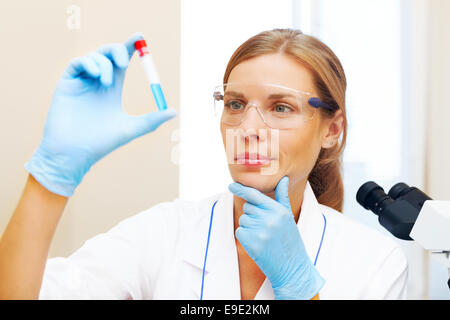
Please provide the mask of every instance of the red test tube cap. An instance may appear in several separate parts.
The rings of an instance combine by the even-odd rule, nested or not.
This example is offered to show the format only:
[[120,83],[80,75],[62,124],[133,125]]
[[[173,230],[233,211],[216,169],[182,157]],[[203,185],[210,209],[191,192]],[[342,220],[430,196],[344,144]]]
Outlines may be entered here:
[[136,50],[140,50],[145,47],[147,47],[146,41],[144,39],[136,41],[134,45]]
[[144,39],[142,39],[137,41],[136,41],[134,45],[136,49],[139,53],[139,57],[140,55],[142,57],[144,54],[148,54],[149,52],[146,42]]

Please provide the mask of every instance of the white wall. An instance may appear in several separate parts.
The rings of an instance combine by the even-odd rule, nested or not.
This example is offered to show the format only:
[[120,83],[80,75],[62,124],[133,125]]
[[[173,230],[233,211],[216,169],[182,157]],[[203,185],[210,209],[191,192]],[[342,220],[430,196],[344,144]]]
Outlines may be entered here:
[[[428,49],[429,47],[428,57],[429,69],[428,86],[427,129],[426,186],[426,191],[432,198],[442,200],[450,200],[450,104],[449,94],[450,90],[450,21],[447,17],[450,13],[450,1],[444,0],[430,0],[429,5],[429,19],[430,23]],[[449,276],[446,267],[431,254],[430,261],[430,299],[450,299],[450,291],[445,281]]]

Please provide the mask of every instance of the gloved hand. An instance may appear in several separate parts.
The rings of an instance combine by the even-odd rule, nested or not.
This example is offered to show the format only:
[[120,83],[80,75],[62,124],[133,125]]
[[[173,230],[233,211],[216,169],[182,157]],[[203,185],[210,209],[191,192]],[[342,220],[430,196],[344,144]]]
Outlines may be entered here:
[[142,33],[136,33],[124,43],[109,44],[101,47],[96,51],[72,60],[59,80],[57,84],[46,120],[43,137],[40,144],[29,161],[25,165],[26,170],[47,189],[57,194],[65,196],[71,196],[83,177],[96,162],[114,150],[136,138],[154,130],[166,121],[176,116],[176,112],[173,108],[137,116],[128,115],[122,107],[122,91],[126,69],[135,50],[134,45],[135,41],[143,38]]
[[311,299],[318,293],[326,282],[320,275],[309,258],[296,225],[289,201],[288,188],[289,181],[288,177],[283,177],[279,182],[275,191],[275,201],[254,188],[244,186],[238,183],[230,183],[229,190],[237,196],[247,200],[243,207],[244,213],[239,220],[240,225],[237,229],[235,235],[248,254],[255,262],[270,281],[274,291],[275,299]]

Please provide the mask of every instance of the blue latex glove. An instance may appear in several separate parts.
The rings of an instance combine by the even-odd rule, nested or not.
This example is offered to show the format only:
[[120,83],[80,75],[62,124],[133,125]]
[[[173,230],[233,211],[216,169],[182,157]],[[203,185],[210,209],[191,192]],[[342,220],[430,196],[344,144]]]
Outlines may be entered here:
[[57,194],[65,196],[71,196],[83,177],[96,162],[114,150],[136,138],[154,130],[166,121],[176,116],[176,112],[173,108],[137,116],[127,115],[122,106],[122,91],[126,69],[135,50],[134,45],[135,41],[143,38],[142,33],[136,33],[124,43],[109,44],[101,47],[96,51],[72,60],[58,82],[53,97],[50,109],[47,115],[43,137],[40,144],[29,161],[25,164],[25,168],[38,181],[49,190]]
[[248,254],[255,262],[270,281],[273,287],[275,299],[311,299],[318,293],[326,282],[320,275],[309,258],[300,235],[291,209],[288,192],[289,177],[283,177],[279,182],[275,190],[275,201],[254,188],[244,186],[238,183],[230,183],[229,190],[237,196],[247,200],[243,207],[244,213],[239,220],[240,225],[237,229],[235,235]]

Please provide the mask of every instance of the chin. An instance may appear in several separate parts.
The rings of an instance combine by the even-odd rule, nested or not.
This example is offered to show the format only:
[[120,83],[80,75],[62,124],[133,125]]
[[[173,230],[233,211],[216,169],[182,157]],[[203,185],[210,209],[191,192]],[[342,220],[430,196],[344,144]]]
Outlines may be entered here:
[[274,192],[275,189],[280,179],[282,178],[279,173],[271,175],[265,175],[261,174],[259,170],[248,170],[246,171],[242,170],[236,171],[232,170],[231,175],[234,181],[249,187],[255,188],[261,192],[266,194]]

